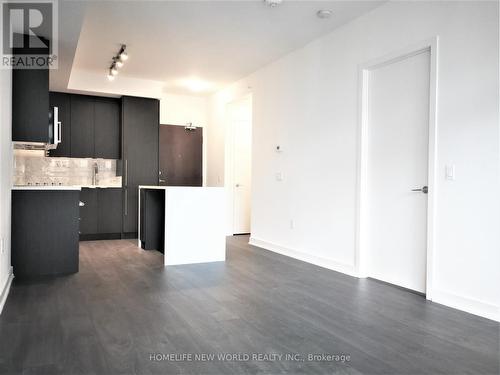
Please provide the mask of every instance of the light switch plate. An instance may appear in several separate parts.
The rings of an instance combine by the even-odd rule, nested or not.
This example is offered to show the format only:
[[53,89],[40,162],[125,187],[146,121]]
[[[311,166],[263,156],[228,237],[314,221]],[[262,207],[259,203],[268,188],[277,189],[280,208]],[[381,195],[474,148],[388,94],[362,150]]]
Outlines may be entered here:
[[451,164],[452,165],[446,165],[445,170],[445,176],[446,180],[450,180],[451,181],[455,180],[455,165]]
[[283,173],[284,172],[277,172],[276,175],[276,181],[283,181],[284,178]]

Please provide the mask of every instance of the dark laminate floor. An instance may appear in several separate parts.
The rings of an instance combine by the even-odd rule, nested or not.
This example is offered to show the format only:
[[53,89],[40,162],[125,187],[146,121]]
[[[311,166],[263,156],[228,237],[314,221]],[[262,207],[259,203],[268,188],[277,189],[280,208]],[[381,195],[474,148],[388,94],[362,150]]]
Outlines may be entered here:
[[[161,253],[138,250],[134,241],[106,241],[81,243],[80,274],[27,284],[14,283],[0,322],[0,369],[2,373],[47,374],[210,374],[270,373],[347,374],[495,374],[499,372],[499,324],[428,302],[420,296],[371,280],[360,280],[249,246],[245,236],[228,239],[228,258],[226,263],[163,267]],[[350,355],[350,362],[309,361],[220,361],[202,362],[150,361],[150,353],[319,353],[344,353]]]

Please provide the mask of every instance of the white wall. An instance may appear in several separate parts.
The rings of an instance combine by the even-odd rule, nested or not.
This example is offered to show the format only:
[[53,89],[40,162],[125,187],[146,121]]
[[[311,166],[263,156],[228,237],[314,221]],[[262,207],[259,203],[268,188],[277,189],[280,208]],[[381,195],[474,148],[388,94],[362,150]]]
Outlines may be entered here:
[[12,141],[11,130],[12,126],[11,121],[12,93],[12,75],[10,70],[0,69],[0,243],[0,312],[1,312],[11,277],[11,200],[12,170],[13,164],[11,139]]
[[206,97],[182,95],[170,94],[163,94],[160,100],[160,124],[181,125],[186,125],[186,123],[191,122],[198,127],[205,127],[207,123],[207,101]]
[[[240,97],[250,90],[253,94],[253,171],[252,236],[260,245],[347,273],[356,274],[355,246],[358,115],[358,65],[393,52],[434,36],[439,36],[438,94],[437,230],[433,300],[498,320],[500,301],[500,272],[500,181],[498,91],[498,2],[429,2],[390,2],[275,62],[212,96],[209,108],[208,184],[221,185],[224,179],[224,107],[226,103]],[[456,164],[456,181],[444,180],[444,167],[450,163]],[[281,182],[276,181],[275,172],[284,172],[285,179]],[[274,146],[281,144],[284,152],[275,153]]]

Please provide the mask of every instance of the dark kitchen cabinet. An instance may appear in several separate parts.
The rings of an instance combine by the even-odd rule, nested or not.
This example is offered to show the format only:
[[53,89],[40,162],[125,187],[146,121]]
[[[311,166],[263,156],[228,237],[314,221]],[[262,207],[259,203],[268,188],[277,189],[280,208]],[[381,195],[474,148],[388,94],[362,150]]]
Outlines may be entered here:
[[93,188],[82,188],[80,197],[80,201],[83,202],[84,206],[80,207],[80,234],[84,235],[89,234],[94,234],[98,233],[98,223],[97,219],[98,215],[98,206],[97,189]]
[[49,69],[12,69],[12,140],[20,142],[41,142],[46,143],[50,141],[49,128]]
[[80,199],[85,205],[80,208],[80,240],[94,240],[103,239],[120,238],[122,225],[122,188],[82,188]]
[[95,139],[94,158],[116,159],[120,159],[120,145],[121,141],[120,136],[120,104],[117,99],[105,98],[95,98],[94,103],[94,125]]
[[97,188],[97,198],[98,206],[97,213],[98,233],[103,234],[117,234],[121,233],[122,227],[122,188],[107,188],[103,189]]
[[79,264],[78,221],[79,212],[78,205],[80,195],[78,190],[12,190],[12,264],[16,280],[40,276],[58,275],[78,272]]
[[120,99],[50,92],[50,105],[59,107],[59,117],[62,123],[62,141],[55,150],[50,150],[50,156],[61,156],[79,158],[93,158],[120,159],[121,138],[120,133]]
[[132,237],[138,234],[138,185],[158,185],[158,144],[159,122],[159,101],[155,99],[132,97],[124,96],[122,100],[122,124],[123,180],[124,202],[123,231],[125,237]]
[[94,102],[91,97],[79,95],[71,95],[71,102],[70,118],[71,124],[71,157],[80,158],[94,158]]
[[50,150],[49,155],[52,157],[71,157],[71,116],[70,112],[71,108],[71,95],[69,94],[57,92],[50,92],[49,99],[50,107],[58,107],[59,111],[59,120],[61,123],[61,143],[59,143],[56,149]]

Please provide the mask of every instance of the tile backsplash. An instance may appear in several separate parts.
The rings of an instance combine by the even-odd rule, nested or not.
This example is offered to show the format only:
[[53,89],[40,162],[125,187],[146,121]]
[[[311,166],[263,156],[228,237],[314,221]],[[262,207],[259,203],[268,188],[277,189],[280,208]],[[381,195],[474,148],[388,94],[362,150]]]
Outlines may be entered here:
[[87,159],[56,157],[45,157],[43,151],[14,150],[14,185],[58,185],[69,186],[73,185],[84,186],[88,186],[92,185],[93,179],[93,172],[96,162],[98,167],[97,181],[96,185],[111,187],[121,187],[121,176],[116,176],[117,168],[117,160],[100,159]]

